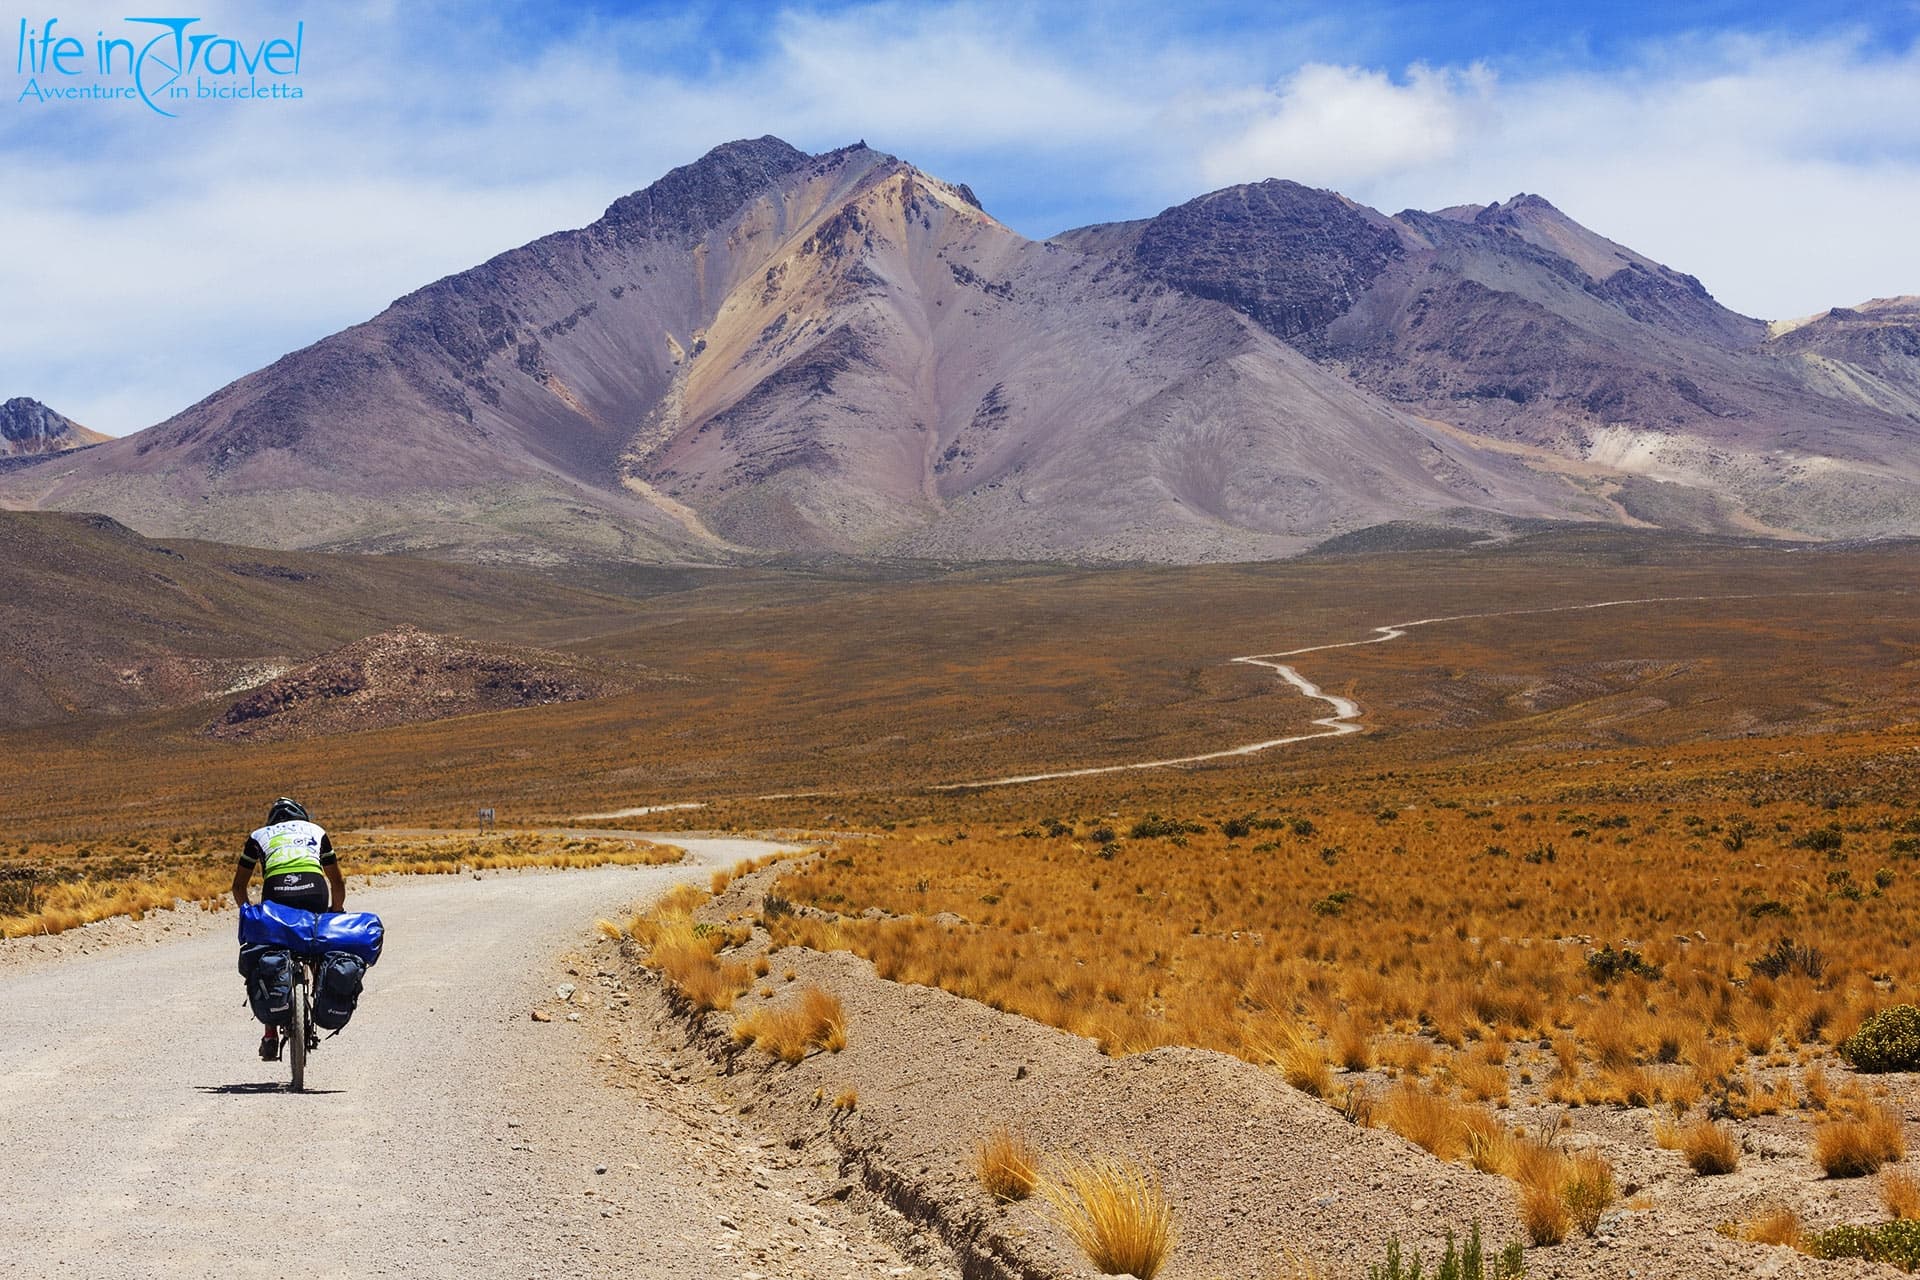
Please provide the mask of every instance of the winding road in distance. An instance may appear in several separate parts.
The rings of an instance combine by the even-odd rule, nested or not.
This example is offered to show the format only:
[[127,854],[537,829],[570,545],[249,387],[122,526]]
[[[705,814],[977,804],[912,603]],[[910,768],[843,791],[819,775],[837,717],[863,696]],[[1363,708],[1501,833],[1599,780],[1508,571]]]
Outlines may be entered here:
[[1401,638],[1411,629],[1443,623],[1480,619],[1588,611],[1638,605],[1741,600],[1761,598],[1758,593],[1741,595],[1697,595],[1632,598],[1578,604],[1428,617],[1372,628],[1374,634],[1362,639],[1308,646],[1288,651],[1235,657],[1230,662],[1268,668],[1307,698],[1327,703],[1333,714],[1311,721],[1316,730],[1186,756],[1052,771],[931,786],[935,791],[959,791],[1185,765],[1252,755],[1289,744],[1362,732],[1362,707],[1352,699],[1326,692],[1292,665],[1277,660],[1331,650],[1379,644]]

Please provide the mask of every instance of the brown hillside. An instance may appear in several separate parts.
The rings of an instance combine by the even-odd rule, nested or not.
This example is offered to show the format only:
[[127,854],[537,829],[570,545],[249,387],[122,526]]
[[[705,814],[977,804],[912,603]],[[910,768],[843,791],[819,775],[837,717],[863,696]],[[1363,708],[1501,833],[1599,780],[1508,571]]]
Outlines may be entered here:
[[394,726],[477,713],[585,700],[625,690],[628,683],[557,653],[481,643],[402,626],[349,644],[268,682],[233,703],[207,732],[223,739],[279,741]]

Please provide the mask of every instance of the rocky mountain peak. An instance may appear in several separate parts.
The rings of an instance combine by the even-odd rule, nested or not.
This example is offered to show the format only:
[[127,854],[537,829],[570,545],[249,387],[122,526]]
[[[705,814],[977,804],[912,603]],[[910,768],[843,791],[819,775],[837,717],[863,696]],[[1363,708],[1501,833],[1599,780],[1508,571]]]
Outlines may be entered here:
[[0,457],[19,455],[53,453],[103,441],[107,436],[86,429],[37,400],[27,397],[17,397],[0,404]]
[[1384,267],[1403,251],[1398,234],[1338,195],[1287,180],[1273,179],[1219,190],[1164,212],[1143,227],[1134,255],[1139,267],[1201,295],[1227,302],[1282,337],[1292,338],[1321,327],[1346,311]]
[[734,141],[717,146],[693,163],[676,168],[649,186],[613,202],[599,224],[620,236],[693,241],[738,210],[746,201],[812,161],[812,156],[769,134],[757,139]]
[[1550,217],[1567,221],[1566,215],[1548,200],[1538,195],[1529,193],[1520,193],[1503,202],[1496,202],[1479,211],[1474,220],[1483,225],[1519,217]]

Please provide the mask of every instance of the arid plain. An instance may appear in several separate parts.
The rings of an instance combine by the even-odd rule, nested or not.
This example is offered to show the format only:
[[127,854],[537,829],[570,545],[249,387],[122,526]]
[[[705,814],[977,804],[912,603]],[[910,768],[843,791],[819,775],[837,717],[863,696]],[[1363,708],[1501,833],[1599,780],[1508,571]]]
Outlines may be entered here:
[[[722,942],[854,953],[888,981],[925,984],[1075,1034],[1115,1058],[1184,1045],[1265,1065],[1308,1098],[1513,1186],[1514,1234],[1538,1242],[1599,1230],[1600,1215],[1664,1207],[1701,1229],[1775,1240],[1913,1210],[1898,1168],[1906,1077],[1856,1076],[1833,1050],[1871,1014],[1911,995],[1920,843],[1920,615],[1906,546],[1797,548],[1548,528],[1501,546],[1176,569],[770,567],[731,571],[617,570],[556,576],[147,541],[64,517],[33,518],[48,547],[110,537],[129,567],[112,612],[48,609],[53,578],[17,563],[14,599],[38,598],[50,644],[80,626],[124,671],[284,671],[286,735],[236,741],[217,732],[242,696],[124,676],[42,668],[77,710],[0,735],[9,933],[218,892],[233,836],[261,794],[299,793],[338,830],[467,827],[485,805],[510,829],[606,827],[633,810],[651,827],[806,832],[822,851],[774,870]],[[463,638],[482,665],[522,654],[521,671],[576,673],[552,703],[383,724],[376,707],[356,732],[294,714],[344,642],[409,627]],[[655,856],[568,837],[432,844],[375,834],[345,837],[348,857],[397,866]],[[1361,729],[1190,766],[1112,768],[1320,731],[1330,706],[1242,657],[1338,645],[1285,659],[1325,695],[1357,703]],[[288,625],[199,637],[168,619],[169,601],[260,600],[258,582]],[[1828,1179],[1815,1148],[1866,1149],[1879,1178]],[[755,976],[722,955],[739,988],[702,998],[718,1019]],[[1114,769],[1017,785],[967,785],[1008,775]],[[1406,621],[1399,637],[1351,646]]]

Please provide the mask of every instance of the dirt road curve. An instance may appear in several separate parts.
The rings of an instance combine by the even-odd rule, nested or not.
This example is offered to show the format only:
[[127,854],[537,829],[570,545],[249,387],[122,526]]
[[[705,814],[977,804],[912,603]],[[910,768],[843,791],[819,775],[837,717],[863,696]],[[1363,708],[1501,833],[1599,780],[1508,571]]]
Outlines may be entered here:
[[259,1062],[227,929],[156,945],[124,947],[0,976],[0,1273],[8,1276],[435,1277],[926,1275],[877,1242],[809,1206],[808,1170],[788,1169],[718,1106],[675,1085],[667,1064],[602,1057],[611,1046],[597,1008],[579,1021],[532,1022],[530,1006],[553,999],[559,957],[589,933],[597,916],[620,916],[673,885],[775,847],[756,841],[674,837],[701,865],[474,878],[423,877],[360,894],[349,904],[381,913],[389,943],[351,1027],[312,1056],[307,1095],[285,1092],[285,1065]]
[[[1273,659],[1386,643],[1404,637],[1409,630],[1451,622],[1601,610],[1644,605],[1750,600],[1764,597],[1749,595],[1698,595],[1633,598],[1578,604],[1429,617],[1376,627],[1367,638],[1315,645],[1281,652],[1233,657],[1229,662],[1267,668],[1304,697],[1327,703],[1334,714],[1310,721],[1314,731],[1221,748],[1199,754],[1110,765],[1090,766],[930,786],[933,791],[964,791],[1140,770],[1159,769],[1254,755],[1281,746],[1363,732],[1362,709],[1353,699],[1326,693],[1293,666]],[[581,815],[585,817],[619,817],[673,809],[702,807],[699,802],[645,806],[605,815]],[[1851,594],[1839,593],[1786,593],[1790,595]]]

